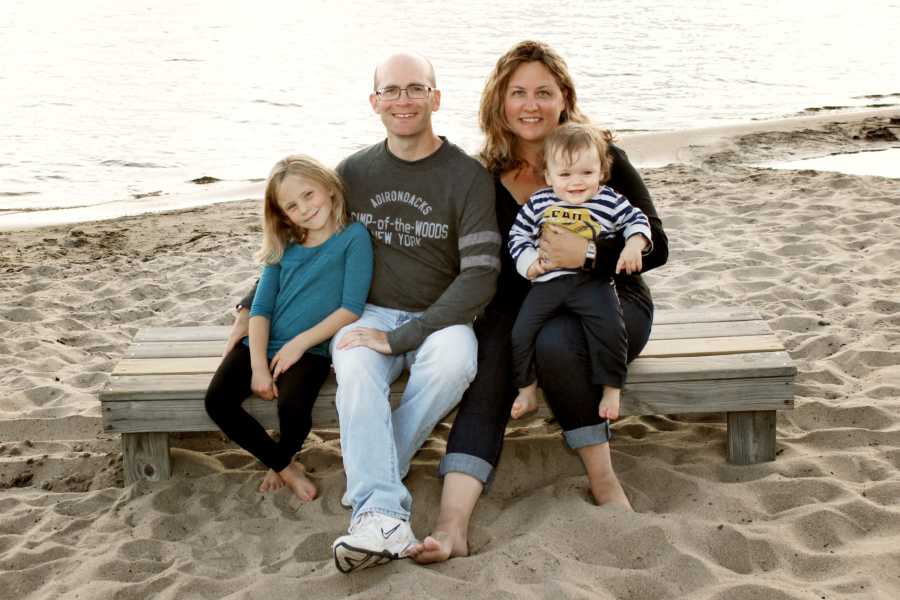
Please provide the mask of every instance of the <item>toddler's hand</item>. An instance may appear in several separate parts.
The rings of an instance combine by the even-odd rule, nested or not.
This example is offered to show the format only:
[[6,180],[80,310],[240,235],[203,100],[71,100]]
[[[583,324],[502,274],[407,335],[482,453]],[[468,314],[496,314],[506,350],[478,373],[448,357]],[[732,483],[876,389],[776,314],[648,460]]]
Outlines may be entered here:
[[615,270],[617,274],[624,270],[629,275],[640,272],[642,268],[642,252],[634,245],[626,244],[619,257]]

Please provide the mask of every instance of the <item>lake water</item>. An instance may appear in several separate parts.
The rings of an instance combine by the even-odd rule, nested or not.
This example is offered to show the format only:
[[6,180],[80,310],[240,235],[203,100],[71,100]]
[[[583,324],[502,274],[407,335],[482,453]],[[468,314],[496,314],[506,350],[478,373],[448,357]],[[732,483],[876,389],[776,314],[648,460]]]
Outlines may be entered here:
[[855,175],[879,176],[893,178],[900,178],[900,148],[891,148],[891,149],[850,153],[841,153],[820,157],[791,161],[765,163],[759,166],[781,169],[799,170],[808,169],[822,171],[833,171]]
[[265,176],[276,159],[292,152],[307,152],[330,164],[384,134],[367,101],[375,61],[396,49],[415,49],[432,58],[443,94],[442,108],[435,116],[437,131],[472,152],[478,148],[477,107],[484,80],[499,55],[520,39],[535,38],[550,42],[569,61],[585,113],[620,131],[670,130],[797,114],[806,109],[831,106],[859,107],[900,102],[900,68],[893,42],[900,28],[900,2],[875,0],[855,3],[819,1],[772,2],[765,0],[688,2],[619,0],[565,3],[565,9],[549,4],[496,1],[271,2],[235,3],[207,0],[160,0],[148,3],[90,0],[69,3],[5,0],[0,28],[0,222],[13,211],[89,206],[102,217],[103,205],[125,200],[138,207],[161,203],[168,196],[200,190],[191,180],[208,175],[236,187]]

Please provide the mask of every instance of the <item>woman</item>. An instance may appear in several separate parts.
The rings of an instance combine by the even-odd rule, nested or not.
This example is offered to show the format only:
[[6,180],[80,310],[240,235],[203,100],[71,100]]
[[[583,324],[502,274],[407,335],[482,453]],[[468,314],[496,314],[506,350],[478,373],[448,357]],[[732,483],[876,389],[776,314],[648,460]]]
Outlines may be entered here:
[[[509,333],[530,284],[516,272],[515,265],[506,250],[510,228],[517,212],[533,192],[545,185],[540,153],[545,137],[563,121],[587,122],[577,106],[575,88],[565,62],[548,45],[527,40],[516,45],[499,59],[483,91],[480,110],[480,125],[486,139],[480,157],[495,179],[497,220],[503,240],[502,267],[496,295],[474,327],[479,341],[478,373],[459,406],[441,467],[444,483],[439,516],[433,533],[414,549],[412,558],[424,564],[468,554],[467,535],[469,521],[476,503],[499,460],[505,429],[517,391],[513,383]],[[543,327],[536,344],[538,376],[547,401],[564,432],[567,443],[577,452],[585,467],[593,496],[598,504],[618,504],[630,510],[631,506],[614,472],[610,459],[608,422],[599,417],[597,407],[598,390],[591,383],[590,363],[580,322],[573,314],[560,314]],[[547,230],[541,241],[541,250],[552,268],[592,268],[600,277],[611,274],[624,243],[621,238],[597,243],[596,260],[589,257],[587,240],[562,230]],[[643,259],[643,271],[665,264],[668,253],[667,238],[646,187],[622,150],[612,145],[613,165],[608,185],[624,195],[650,218],[653,248]],[[614,276],[629,339],[628,361],[639,355],[649,338],[653,312],[651,293],[638,274],[621,273]],[[645,245],[646,239],[635,235],[628,242]]]

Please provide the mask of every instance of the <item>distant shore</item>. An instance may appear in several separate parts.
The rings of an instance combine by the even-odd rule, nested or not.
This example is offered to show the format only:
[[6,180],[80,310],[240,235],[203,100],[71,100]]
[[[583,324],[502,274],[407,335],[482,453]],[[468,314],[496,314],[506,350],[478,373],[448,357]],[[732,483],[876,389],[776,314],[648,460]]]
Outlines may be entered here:
[[[796,117],[753,121],[742,124],[664,132],[621,134],[617,140],[629,154],[629,158],[639,169],[659,167],[674,163],[694,164],[718,151],[724,151],[738,140],[761,135],[790,134],[798,139],[791,143],[772,144],[778,148],[770,154],[761,152],[751,146],[745,147],[743,156],[729,157],[730,161],[751,163],[755,161],[811,157],[874,146],[865,139],[854,145],[850,135],[832,135],[831,139],[811,138],[802,143],[802,133],[821,132],[857,123],[864,127],[866,122],[900,117],[900,106],[862,110],[842,111]],[[0,212],[0,231],[11,231],[32,228],[106,220],[142,214],[166,212],[261,197],[263,183],[235,183],[212,181],[194,192],[182,194],[153,194],[142,197],[75,208]],[[900,139],[900,126],[894,132]]]

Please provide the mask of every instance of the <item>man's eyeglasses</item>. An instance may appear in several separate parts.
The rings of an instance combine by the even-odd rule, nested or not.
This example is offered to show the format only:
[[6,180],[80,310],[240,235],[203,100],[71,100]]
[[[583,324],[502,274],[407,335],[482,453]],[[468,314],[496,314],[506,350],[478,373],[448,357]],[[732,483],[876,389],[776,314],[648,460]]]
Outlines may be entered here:
[[389,86],[376,91],[376,95],[381,99],[387,101],[393,101],[399,99],[402,93],[405,92],[408,99],[424,99],[433,91],[432,87],[421,84],[411,84],[404,88],[396,86]]

